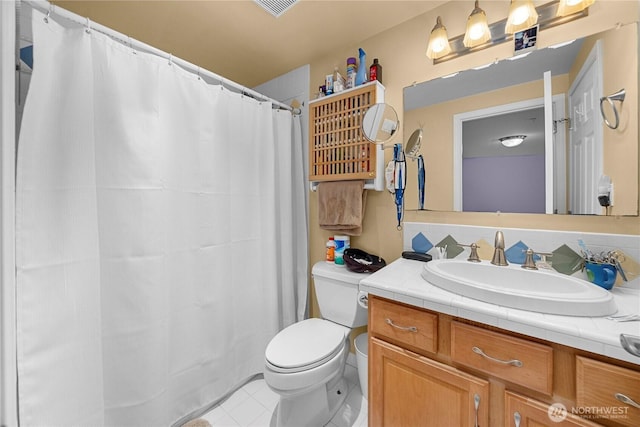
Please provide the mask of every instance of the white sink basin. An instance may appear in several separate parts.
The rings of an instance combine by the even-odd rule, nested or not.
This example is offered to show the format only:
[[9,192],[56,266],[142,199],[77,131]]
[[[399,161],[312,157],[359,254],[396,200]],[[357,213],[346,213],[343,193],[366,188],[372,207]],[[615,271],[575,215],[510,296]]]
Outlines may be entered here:
[[594,317],[605,316],[615,313],[617,309],[610,292],[591,283],[581,279],[546,270],[523,270],[520,265],[496,266],[486,261],[475,263],[462,260],[451,260],[447,259],[426,262],[421,276],[428,282],[438,287],[463,296],[502,306],[550,314]]

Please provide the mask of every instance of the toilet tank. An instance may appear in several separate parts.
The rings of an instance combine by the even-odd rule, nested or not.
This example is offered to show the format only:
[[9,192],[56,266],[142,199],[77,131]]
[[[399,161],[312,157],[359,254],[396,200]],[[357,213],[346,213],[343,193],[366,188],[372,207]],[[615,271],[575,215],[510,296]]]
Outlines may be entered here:
[[345,267],[321,261],[313,266],[312,273],[317,299],[322,318],[326,319],[350,328],[367,325],[367,310],[360,306],[357,300],[360,280],[370,275],[352,272]]

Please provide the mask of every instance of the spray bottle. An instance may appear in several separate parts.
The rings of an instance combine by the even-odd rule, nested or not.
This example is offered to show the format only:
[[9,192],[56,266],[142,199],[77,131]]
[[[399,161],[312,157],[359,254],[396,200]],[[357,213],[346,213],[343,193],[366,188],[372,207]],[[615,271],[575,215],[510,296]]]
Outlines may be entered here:
[[356,86],[362,85],[362,84],[367,82],[367,78],[366,67],[367,69],[366,60],[366,55],[365,51],[361,48],[359,48],[359,62],[357,71],[356,76]]

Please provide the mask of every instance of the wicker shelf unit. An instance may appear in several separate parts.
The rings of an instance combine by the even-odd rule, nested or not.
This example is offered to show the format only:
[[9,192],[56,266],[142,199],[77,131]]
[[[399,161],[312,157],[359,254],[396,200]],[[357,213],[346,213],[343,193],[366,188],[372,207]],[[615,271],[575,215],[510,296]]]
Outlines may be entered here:
[[379,82],[371,82],[349,90],[311,101],[309,105],[309,180],[313,183],[325,181],[336,181],[366,179],[366,188],[382,190],[382,178],[384,171],[384,154],[380,145],[373,144],[364,137],[361,126],[364,115],[368,108],[377,103],[384,102],[384,88]]

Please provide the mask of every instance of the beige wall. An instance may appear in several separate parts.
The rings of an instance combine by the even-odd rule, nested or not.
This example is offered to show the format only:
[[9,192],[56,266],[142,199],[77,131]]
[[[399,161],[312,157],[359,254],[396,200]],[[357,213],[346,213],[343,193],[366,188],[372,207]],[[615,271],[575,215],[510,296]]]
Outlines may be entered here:
[[[467,11],[462,10],[460,2],[453,1],[362,42],[359,46],[349,46],[326,57],[311,61],[311,93],[315,93],[325,74],[336,66],[344,70],[347,56],[356,56],[358,47],[362,47],[367,53],[367,63],[372,62],[373,58],[379,58],[383,69],[383,83],[386,88],[385,101],[398,109],[402,129],[404,122],[402,107],[403,88],[415,82],[421,82],[511,56],[512,49],[509,43],[500,45],[434,66],[425,56],[426,45],[429,33],[439,14],[447,28],[450,38],[463,34]],[[640,235],[640,217],[605,217],[517,214],[431,212],[405,212],[405,221],[463,224],[496,227],[535,228]],[[398,259],[402,250],[402,233],[396,229],[395,208],[392,196],[387,192],[369,192],[362,236],[352,237],[350,245],[381,256],[388,262]],[[588,17],[543,31],[539,34],[538,45],[541,48],[574,38],[590,35],[612,28],[619,22],[627,23],[638,20],[638,1],[625,1],[601,0],[591,6]],[[310,264],[323,259],[325,242],[332,233],[320,229],[317,220],[317,194],[310,193]],[[499,1],[483,1],[482,5],[491,23],[506,18],[509,0]],[[637,128],[637,118],[628,118],[626,123]],[[394,142],[404,142],[405,137],[401,131],[395,138]],[[391,150],[386,150],[385,161],[389,161],[392,156]],[[637,149],[630,154],[638,158]],[[311,313],[317,315],[315,303]],[[537,1],[536,5],[547,3]],[[605,87],[605,92],[613,88]]]

